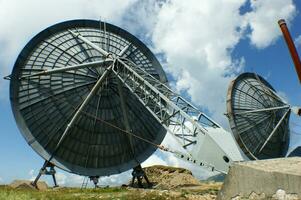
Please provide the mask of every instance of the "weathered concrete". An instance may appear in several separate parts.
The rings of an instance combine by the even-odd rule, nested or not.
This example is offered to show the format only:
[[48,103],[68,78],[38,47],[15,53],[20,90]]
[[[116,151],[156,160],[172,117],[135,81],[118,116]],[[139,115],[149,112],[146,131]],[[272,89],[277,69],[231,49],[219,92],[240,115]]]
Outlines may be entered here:
[[275,195],[277,191],[281,190],[285,191],[285,194],[301,199],[301,157],[292,157],[290,158],[286,158],[263,160],[256,161],[240,162],[236,163],[231,167],[222,187],[218,195],[218,199],[232,199],[249,198],[253,195],[256,194],[265,198],[277,199]]

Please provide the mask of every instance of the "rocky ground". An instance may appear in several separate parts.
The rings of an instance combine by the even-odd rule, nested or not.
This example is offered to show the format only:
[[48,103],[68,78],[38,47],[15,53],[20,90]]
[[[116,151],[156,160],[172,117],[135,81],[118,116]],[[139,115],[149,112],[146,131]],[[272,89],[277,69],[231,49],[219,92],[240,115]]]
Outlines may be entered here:
[[[284,159],[272,159],[264,161],[253,161],[236,163],[231,167],[227,176],[218,175],[206,181],[200,181],[193,177],[192,173],[187,169],[162,166],[154,166],[143,169],[152,183],[152,188],[146,188],[148,184],[144,184],[145,189],[137,188],[133,187],[129,184],[118,187],[110,187],[93,189],[89,188],[85,189],[61,187],[55,188],[49,188],[45,182],[38,183],[39,190],[30,185],[30,181],[15,181],[9,185],[4,185],[0,186],[0,200],[28,200],[37,199],[50,200],[55,199],[62,200],[105,199],[113,199],[117,200],[126,199],[138,199],[153,200],[158,199],[167,200],[177,199],[184,200],[188,199],[195,200],[231,199],[236,200],[250,199],[257,200],[298,200],[300,196],[300,168],[301,158],[288,158]],[[224,181],[223,187],[222,183],[215,180]]]
[[188,170],[180,168],[167,167],[163,166],[153,166],[144,169],[147,174],[149,179],[153,183],[153,187],[149,189],[141,189],[128,186],[103,188],[94,189],[90,188],[85,189],[60,187],[58,188],[45,188],[45,183],[39,183],[43,189],[37,190],[33,188],[25,181],[16,181],[9,185],[0,186],[0,200],[20,199],[24,200],[35,199],[43,199],[48,200],[52,199],[69,200],[95,199],[144,199],[148,200],[159,199],[176,199],[183,200],[187,199],[196,200],[209,200],[216,199],[217,194],[221,187],[222,183],[213,181],[207,182],[200,181],[193,177],[192,173]]
[[156,200],[155,199],[161,200],[170,199],[170,200],[175,199],[184,200],[188,199],[195,200],[207,200],[216,199],[216,192],[211,190],[207,192],[207,191],[196,192],[195,190],[191,190],[187,188],[186,190],[170,190],[148,189],[144,189],[122,188],[118,187],[108,188],[90,189],[86,189],[82,190],[77,188],[68,188],[50,189],[43,191],[31,190],[23,188],[21,189],[13,189],[8,186],[0,186],[0,200],[33,200],[31,199],[39,200],[37,199],[50,200],[54,199],[63,200],[82,200],[87,199],[91,200],[98,199],[104,199],[109,200],[113,199],[117,200],[128,199],[130,200],[135,199]]

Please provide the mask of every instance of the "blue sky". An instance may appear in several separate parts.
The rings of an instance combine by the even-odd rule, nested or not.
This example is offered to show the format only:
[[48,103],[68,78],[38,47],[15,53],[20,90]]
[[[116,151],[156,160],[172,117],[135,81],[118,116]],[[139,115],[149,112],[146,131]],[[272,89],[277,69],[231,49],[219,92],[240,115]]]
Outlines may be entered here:
[[[226,109],[225,103],[226,91],[229,81],[242,72],[248,71],[255,72],[266,78],[271,85],[284,96],[291,105],[301,106],[301,87],[286,45],[277,24],[277,19],[283,16],[288,20],[292,37],[296,40],[301,34],[301,1],[274,0],[261,0],[253,1],[237,0],[230,3],[223,1],[222,5],[217,1],[193,1],[187,5],[182,5],[181,1],[176,0],[169,2],[152,0],[143,2],[134,0],[119,1],[117,9],[110,1],[103,1],[101,5],[96,1],[92,1],[90,6],[85,5],[85,1],[77,0],[71,9],[68,5],[73,1],[56,1],[62,6],[58,9],[54,3],[45,2],[45,6],[39,5],[40,1],[30,0],[26,3],[15,1],[1,0],[0,5],[0,26],[4,28],[0,32],[0,77],[9,75],[15,60],[18,54],[31,37],[46,27],[58,22],[75,18],[90,18],[98,20],[100,16],[104,19],[129,31],[138,37],[150,47],[160,59],[165,70],[170,78],[172,87],[205,111],[228,130],[227,120],[222,116]],[[10,182],[14,179],[28,179],[35,175],[44,161],[27,145],[16,125],[9,102],[8,81],[0,81],[0,128],[0,184]],[[301,132],[299,127],[294,125],[301,125],[301,119],[292,114],[291,120],[292,136],[291,146],[301,144]],[[157,163],[181,166],[185,164],[159,152],[147,162],[148,164]],[[60,171],[62,182],[68,184],[67,178],[72,180],[71,184],[79,184],[80,179]],[[115,183],[118,176],[102,180],[108,183]],[[218,5],[224,7],[219,13],[213,12]],[[127,173],[120,178],[126,181],[129,177],[129,173]],[[296,48],[301,52],[301,39]],[[196,6],[204,9],[194,10]],[[266,17],[266,12],[270,12],[270,16]],[[193,25],[190,24],[191,20],[195,20]],[[229,74],[228,78],[223,76]]]

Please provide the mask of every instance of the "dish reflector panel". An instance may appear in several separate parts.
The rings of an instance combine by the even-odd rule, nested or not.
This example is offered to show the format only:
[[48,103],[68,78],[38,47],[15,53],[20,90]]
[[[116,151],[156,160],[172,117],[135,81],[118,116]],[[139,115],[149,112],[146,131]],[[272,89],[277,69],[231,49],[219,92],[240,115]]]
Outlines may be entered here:
[[263,159],[283,157],[287,151],[289,140],[289,126],[290,106],[280,98],[270,84],[257,74],[251,73],[243,73],[234,80],[231,83],[228,89],[227,100],[227,114],[229,118],[230,126],[236,140],[243,151],[250,159]]

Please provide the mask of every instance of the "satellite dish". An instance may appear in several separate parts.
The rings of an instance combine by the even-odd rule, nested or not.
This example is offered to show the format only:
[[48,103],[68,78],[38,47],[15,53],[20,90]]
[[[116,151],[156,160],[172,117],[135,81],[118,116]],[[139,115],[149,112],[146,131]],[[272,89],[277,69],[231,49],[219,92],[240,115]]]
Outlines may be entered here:
[[[159,82],[166,83],[167,81],[164,71],[154,55],[142,42],[126,31],[111,24],[92,20],[73,20],[54,25],[37,34],[24,48],[16,60],[11,76],[10,89],[10,97],[13,112],[19,128],[22,134],[30,146],[42,157],[64,170],[81,175],[92,176],[98,176],[116,174],[130,169],[138,165],[148,158],[156,149],[156,147],[135,137],[125,134],[123,130],[131,132],[156,144],[160,144],[166,134],[166,130],[162,126],[148,111],[137,97],[114,76],[105,69],[114,62],[109,55],[105,56],[96,51],[93,45],[100,47],[112,55],[117,55],[135,64],[156,78]],[[95,86],[99,79],[103,79],[101,85]]]
[[289,143],[289,120],[291,108],[283,99],[278,96],[270,84],[257,74],[253,73],[243,73],[230,83],[227,96],[227,115],[229,119],[230,127],[238,144],[245,154],[250,159],[264,159],[282,157],[286,155]]

